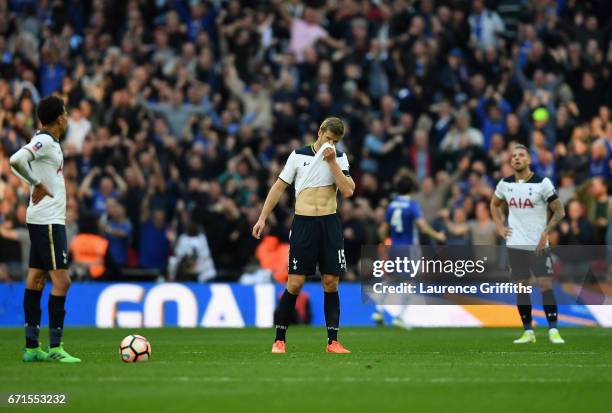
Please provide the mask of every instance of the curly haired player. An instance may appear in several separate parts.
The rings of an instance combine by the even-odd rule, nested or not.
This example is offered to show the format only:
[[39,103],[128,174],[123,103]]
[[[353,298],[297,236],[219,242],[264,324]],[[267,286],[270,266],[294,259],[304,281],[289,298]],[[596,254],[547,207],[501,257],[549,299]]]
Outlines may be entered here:
[[[43,361],[55,361],[63,363],[77,363],[82,360],[70,355],[63,348],[62,337],[65,314],[65,302],[70,283],[67,255],[67,241],[65,224],[66,210],[66,190],[63,172],[63,155],[59,142],[67,129],[67,116],[63,100],[56,96],[48,96],[40,101],[37,111],[42,127],[34,136],[30,142],[9,158],[12,171],[21,179],[30,185],[30,203],[28,207],[26,220],[31,242],[29,266],[24,297],[25,328],[26,346],[23,355],[23,362]],[[42,350],[38,341],[41,315],[41,295],[48,273],[53,284],[48,302],[50,346],[48,353]]]

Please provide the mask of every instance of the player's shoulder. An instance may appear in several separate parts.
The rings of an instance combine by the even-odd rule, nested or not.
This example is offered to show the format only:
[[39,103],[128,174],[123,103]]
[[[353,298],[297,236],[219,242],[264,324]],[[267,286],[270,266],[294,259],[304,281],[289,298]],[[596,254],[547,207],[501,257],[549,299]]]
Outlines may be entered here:
[[38,130],[32,137],[29,142],[25,147],[25,149],[29,150],[36,158],[36,154],[45,152],[53,146],[54,140],[52,136],[47,132],[43,130]]
[[307,145],[305,146],[300,148],[293,151],[296,155],[307,156],[311,157],[314,156],[314,152],[311,145]]
[[[547,177],[538,174],[534,174],[524,183],[535,184],[551,184],[552,186],[552,181]],[[517,183],[516,179],[514,175],[510,175],[512,176],[505,177],[499,182],[508,184]]]
[[341,158],[345,156],[345,153],[342,151],[338,149],[336,149],[336,156],[337,158]]
[[547,183],[551,183],[550,179],[547,177],[542,176],[537,174],[533,174],[531,178],[530,178],[528,182],[531,183],[538,184]]
[[52,135],[48,132],[44,130],[38,130],[33,136],[31,140],[31,142],[39,142],[42,144],[49,144],[54,142],[55,141]]
[[396,207],[400,207],[405,208],[410,207],[415,203],[412,197],[408,196],[394,195],[391,200],[390,205],[392,204]]
[[41,130],[38,130],[34,133],[33,138],[46,139],[54,140],[54,139],[50,132],[47,131],[43,129],[39,129]]

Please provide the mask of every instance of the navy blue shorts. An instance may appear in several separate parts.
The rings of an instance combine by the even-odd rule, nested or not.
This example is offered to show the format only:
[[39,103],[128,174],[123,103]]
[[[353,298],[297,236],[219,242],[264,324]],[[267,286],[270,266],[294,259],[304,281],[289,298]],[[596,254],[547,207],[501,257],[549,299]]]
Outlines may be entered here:
[[527,280],[532,275],[536,277],[541,277],[552,276],[552,259],[549,251],[547,248],[538,255],[535,254],[535,251],[507,247],[509,262],[513,281]]
[[290,245],[288,269],[288,273],[294,275],[316,275],[317,264],[321,275],[342,275],[346,270],[346,262],[344,252],[344,244],[342,228],[342,224],[337,213],[323,216],[309,216],[295,215],[290,234]]
[[29,265],[30,268],[40,269],[48,271],[51,270],[64,269],[68,269],[68,254],[66,230],[64,225],[54,224],[43,225],[31,224],[27,224],[28,229],[31,242]]

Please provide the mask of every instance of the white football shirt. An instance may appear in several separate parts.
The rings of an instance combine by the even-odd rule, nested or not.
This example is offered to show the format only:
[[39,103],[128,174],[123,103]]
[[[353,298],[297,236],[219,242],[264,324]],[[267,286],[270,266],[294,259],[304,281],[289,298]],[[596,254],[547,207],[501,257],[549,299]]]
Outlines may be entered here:
[[[279,176],[279,178],[289,185],[294,185],[296,198],[302,190],[308,188],[321,187],[335,184],[335,180],[328,164],[322,157],[322,153],[323,147],[315,154],[314,149],[309,145],[294,151],[290,154],[284,167]],[[345,175],[349,176],[349,163],[346,154],[336,149],[336,161]],[[321,154],[318,156],[314,155]]]
[[66,209],[66,191],[63,173],[63,155],[60,144],[49,134],[42,130],[36,133],[30,142],[24,148],[31,152],[34,158],[29,164],[34,174],[48,190],[52,193],[53,197],[45,196],[38,204],[34,205],[31,200],[31,196],[33,191],[33,187],[30,188],[30,201],[26,215],[26,222],[32,224],[41,225],[56,224],[65,225]]
[[516,181],[514,175],[501,180],[496,187],[495,196],[507,202],[509,211],[508,224],[513,233],[506,239],[506,246],[522,249],[535,250],[547,223],[548,216],[547,212],[548,204],[557,198],[556,190],[549,178],[533,174],[529,179]]

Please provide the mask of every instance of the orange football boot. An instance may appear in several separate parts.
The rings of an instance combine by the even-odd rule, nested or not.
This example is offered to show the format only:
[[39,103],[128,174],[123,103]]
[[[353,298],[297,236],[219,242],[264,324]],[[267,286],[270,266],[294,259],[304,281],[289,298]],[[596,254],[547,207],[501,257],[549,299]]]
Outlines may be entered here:
[[332,343],[327,345],[326,350],[327,354],[328,353],[347,354],[352,353],[337,341],[333,340]]
[[276,340],[273,344],[272,349],[272,353],[277,354],[283,354],[286,352],[285,349],[285,341],[280,340]]

